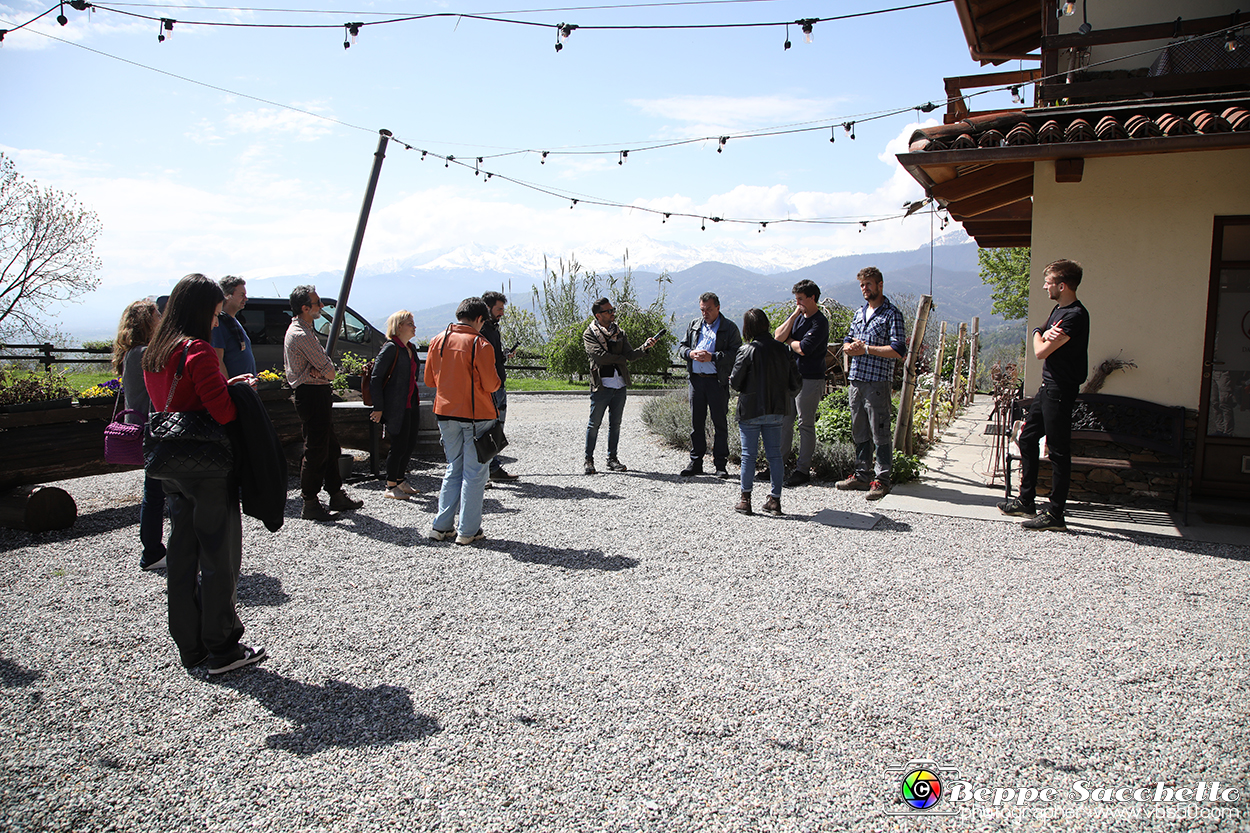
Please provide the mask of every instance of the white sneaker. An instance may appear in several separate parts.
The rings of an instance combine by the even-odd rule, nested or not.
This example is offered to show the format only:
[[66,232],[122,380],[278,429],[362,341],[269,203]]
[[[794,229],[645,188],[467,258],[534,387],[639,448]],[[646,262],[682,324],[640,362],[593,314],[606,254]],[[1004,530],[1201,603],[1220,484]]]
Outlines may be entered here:
[[386,488],[383,497],[398,500],[408,500],[411,495],[397,486]]
[[440,541],[452,540],[456,537],[456,533],[455,529],[443,531],[431,528],[426,536],[431,540]]
[[481,528],[477,532],[471,535],[458,535],[455,540],[455,543],[461,545],[467,545],[479,540],[487,538]]

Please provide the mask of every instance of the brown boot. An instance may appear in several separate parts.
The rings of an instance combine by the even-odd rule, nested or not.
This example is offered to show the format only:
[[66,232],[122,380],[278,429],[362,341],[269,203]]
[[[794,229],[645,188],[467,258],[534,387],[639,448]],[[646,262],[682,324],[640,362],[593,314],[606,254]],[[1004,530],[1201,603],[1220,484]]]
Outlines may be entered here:
[[751,503],[751,492],[742,492],[739,502],[735,505],[734,510],[742,514],[749,515],[753,514]]
[[779,498],[771,495],[769,495],[766,499],[762,509],[765,513],[776,516],[783,515]]

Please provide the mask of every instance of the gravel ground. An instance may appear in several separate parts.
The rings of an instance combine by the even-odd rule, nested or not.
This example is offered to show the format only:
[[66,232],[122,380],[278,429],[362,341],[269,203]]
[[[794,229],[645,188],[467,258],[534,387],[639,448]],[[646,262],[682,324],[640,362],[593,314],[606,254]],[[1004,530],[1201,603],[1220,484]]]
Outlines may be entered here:
[[[814,830],[1250,830],[1250,803],[1109,805],[1071,800],[1074,787],[1188,787],[1204,782],[1250,790],[1250,549],[1119,534],[1029,534],[1014,526],[904,513],[878,504],[883,519],[870,531],[840,530],[807,520],[821,507],[864,511],[863,497],[816,485],[785,492],[783,519],[735,514],[736,481],[677,477],[686,455],[654,444],[638,418],[641,396],[629,400],[621,452],[629,474],[581,475],[585,396],[512,396],[510,402],[511,469],[523,480],[486,492],[485,542],[469,548],[425,540],[442,468],[427,463],[413,480],[427,492],[407,503],[385,500],[373,481],[354,487],[367,506],[331,526],[302,521],[292,498],[285,527],[274,535],[247,517],[239,604],[249,643],[269,649],[268,662],[218,679],[182,670],[165,625],[163,580],[137,570],[139,473],[67,481],[81,514],[73,531],[37,535],[0,529],[0,828],[21,830]],[[954,779],[979,787],[1057,789],[1058,799],[1017,815],[994,814],[989,803],[963,802],[952,819],[899,818],[900,768],[920,757],[938,761],[948,796]]]

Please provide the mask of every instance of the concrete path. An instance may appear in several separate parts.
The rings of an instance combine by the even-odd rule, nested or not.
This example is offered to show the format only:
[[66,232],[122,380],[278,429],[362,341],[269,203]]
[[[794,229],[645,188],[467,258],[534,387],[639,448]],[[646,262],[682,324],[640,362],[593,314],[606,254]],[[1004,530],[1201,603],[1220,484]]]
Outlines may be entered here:
[[[993,437],[984,433],[992,408],[992,399],[983,396],[947,427],[924,460],[929,469],[919,482],[899,485],[879,505],[884,508],[934,515],[977,519],[1005,523],[1019,523],[1018,519],[1002,515],[995,506],[1004,499],[1003,476],[994,471],[992,447]],[[1250,544],[1250,509],[1240,502],[1231,504],[1191,499],[1189,525],[1182,525],[1179,513],[1150,508],[1079,502],[1069,502],[1067,517],[1068,527],[1076,529],[1146,533],[1187,540],[1215,543]]]

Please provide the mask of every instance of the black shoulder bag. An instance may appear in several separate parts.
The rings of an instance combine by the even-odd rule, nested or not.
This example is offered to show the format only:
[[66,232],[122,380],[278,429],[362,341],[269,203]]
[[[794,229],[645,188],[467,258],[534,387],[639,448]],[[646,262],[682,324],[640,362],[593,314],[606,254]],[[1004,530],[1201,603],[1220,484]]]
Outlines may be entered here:
[[234,469],[233,450],[224,426],[219,423],[205,410],[179,412],[168,410],[178,384],[184,374],[190,342],[183,345],[173,383],[170,388],[164,411],[151,414],[145,426],[144,453],[146,474],[154,479],[169,480],[226,476]]

